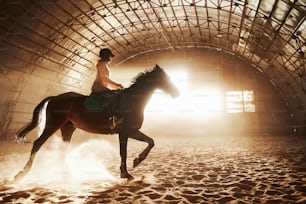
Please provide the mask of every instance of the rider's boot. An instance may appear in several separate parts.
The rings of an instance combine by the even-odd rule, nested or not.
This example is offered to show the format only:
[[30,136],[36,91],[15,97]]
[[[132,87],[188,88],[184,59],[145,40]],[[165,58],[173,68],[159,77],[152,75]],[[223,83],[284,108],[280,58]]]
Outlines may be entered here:
[[117,116],[113,116],[109,118],[109,126],[111,130],[112,130],[116,129],[118,125],[122,124],[124,120],[122,117],[118,118]]

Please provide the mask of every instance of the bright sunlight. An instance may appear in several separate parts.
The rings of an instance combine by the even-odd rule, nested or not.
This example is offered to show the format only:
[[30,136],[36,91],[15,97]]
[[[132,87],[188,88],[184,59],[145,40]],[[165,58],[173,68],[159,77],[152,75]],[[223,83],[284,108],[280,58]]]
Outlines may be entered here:
[[189,84],[189,76],[187,72],[180,70],[181,71],[167,72],[180,92],[180,96],[178,98],[174,99],[159,90],[154,93],[146,108],[145,113],[148,114],[188,114],[204,116],[219,114],[222,108],[222,95],[221,91],[215,88],[211,88],[193,89]]

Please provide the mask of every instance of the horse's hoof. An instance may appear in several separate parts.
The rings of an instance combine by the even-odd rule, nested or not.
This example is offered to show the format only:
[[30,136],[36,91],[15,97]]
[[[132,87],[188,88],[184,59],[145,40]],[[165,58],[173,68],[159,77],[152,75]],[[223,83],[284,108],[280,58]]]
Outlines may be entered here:
[[135,158],[133,162],[133,168],[134,168],[138,165],[140,164],[140,159],[139,158]]
[[121,178],[122,178],[126,179],[130,181],[134,179],[135,178],[131,175],[127,173],[121,173]]
[[130,175],[127,177],[128,181],[130,181],[134,180],[134,177]]

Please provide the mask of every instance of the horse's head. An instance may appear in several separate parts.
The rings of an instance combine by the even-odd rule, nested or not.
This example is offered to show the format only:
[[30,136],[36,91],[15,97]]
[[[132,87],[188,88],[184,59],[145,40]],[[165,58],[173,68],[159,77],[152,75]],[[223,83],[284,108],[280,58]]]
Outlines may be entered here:
[[173,97],[177,97],[179,94],[179,92],[175,85],[173,83],[169,76],[160,66],[156,64],[154,69],[153,71],[155,75],[155,77],[157,88],[161,89],[162,90],[167,93]]

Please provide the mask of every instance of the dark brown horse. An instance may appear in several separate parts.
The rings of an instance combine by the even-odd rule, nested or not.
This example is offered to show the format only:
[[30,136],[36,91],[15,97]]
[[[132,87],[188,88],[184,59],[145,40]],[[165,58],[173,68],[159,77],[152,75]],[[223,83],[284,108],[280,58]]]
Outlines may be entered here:
[[39,114],[47,101],[46,114],[46,121],[44,129],[41,135],[34,142],[29,159],[22,170],[15,176],[14,180],[18,180],[30,171],[35,155],[50,136],[60,129],[62,134],[62,141],[69,142],[75,129],[79,128],[92,133],[103,134],[112,134],[119,133],[120,149],[121,163],[120,167],[121,173],[121,178],[125,178],[132,179],[133,177],[128,173],[126,164],[127,154],[127,144],[128,138],[131,138],[148,143],[148,146],[140,153],[138,157],[134,159],[134,168],[144,160],[154,145],[154,140],[139,131],[142,125],[144,117],[144,110],[147,103],[155,89],[160,89],[173,96],[178,96],[178,91],[171,81],[169,77],[157,64],[153,70],[140,74],[134,79],[133,83],[130,87],[121,91],[113,98],[120,99],[121,102],[116,105],[117,110],[116,114],[123,118],[123,123],[114,130],[109,127],[109,112],[94,106],[95,99],[76,93],[71,92],[62,94],[57,96],[52,96],[45,99],[36,107],[33,113],[33,117],[31,122],[21,129],[16,138],[22,140],[26,134],[37,126],[39,121]]

